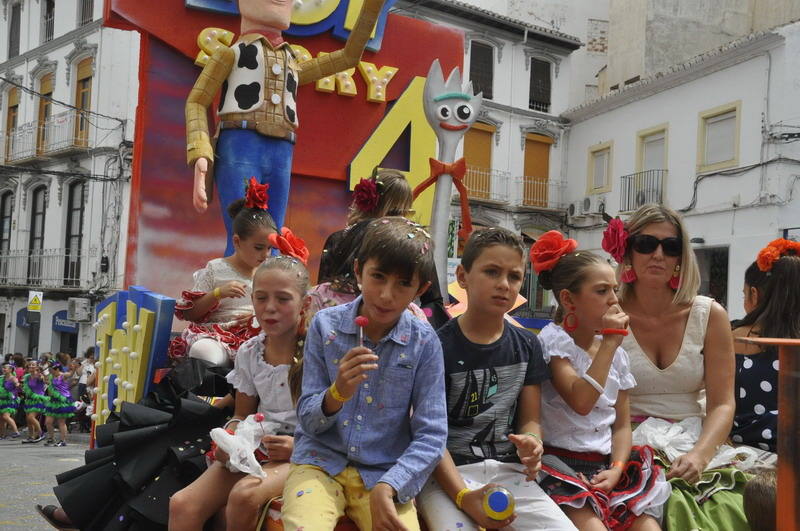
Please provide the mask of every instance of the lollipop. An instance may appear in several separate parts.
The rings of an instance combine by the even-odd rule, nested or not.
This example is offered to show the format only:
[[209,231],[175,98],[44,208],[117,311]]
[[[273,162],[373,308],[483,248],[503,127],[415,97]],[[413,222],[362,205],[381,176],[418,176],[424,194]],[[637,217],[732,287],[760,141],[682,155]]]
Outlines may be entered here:
[[358,327],[358,343],[360,347],[363,347],[364,329],[369,323],[369,319],[364,316],[359,316],[355,318],[355,323]]

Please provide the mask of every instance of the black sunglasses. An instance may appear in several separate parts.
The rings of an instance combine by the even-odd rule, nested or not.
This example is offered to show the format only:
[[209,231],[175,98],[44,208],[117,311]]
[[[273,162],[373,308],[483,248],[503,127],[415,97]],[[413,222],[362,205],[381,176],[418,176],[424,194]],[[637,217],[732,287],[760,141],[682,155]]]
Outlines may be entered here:
[[650,254],[656,251],[659,245],[661,245],[664,255],[672,257],[679,257],[682,253],[682,239],[675,237],[671,237],[659,239],[654,236],[640,234],[632,237],[631,242],[633,250],[641,254]]

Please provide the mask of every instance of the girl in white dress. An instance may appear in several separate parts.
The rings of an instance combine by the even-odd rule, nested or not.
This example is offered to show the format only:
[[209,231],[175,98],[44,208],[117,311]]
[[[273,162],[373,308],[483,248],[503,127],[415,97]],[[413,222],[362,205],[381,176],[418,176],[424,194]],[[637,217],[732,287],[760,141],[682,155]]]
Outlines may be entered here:
[[234,368],[226,377],[236,390],[234,418],[224,427],[234,433],[239,421],[252,414],[262,413],[266,420],[281,424],[277,435],[266,435],[262,440],[261,461],[268,478],[263,479],[229,471],[223,463],[228,457],[218,449],[215,462],[194,482],[174,495],[170,501],[169,530],[201,530],[206,521],[226,504],[226,521],[228,530],[255,529],[259,513],[259,508],[272,498],[280,495],[289,470],[289,461],[293,448],[293,435],[297,421],[294,403],[299,395],[302,376],[302,346],[305,335],[304,314],[309,302],[306,294],[309,286],[308,272],[299,260],[290,256],[269,257],[254,274],[252,302],[261,330],[260,334],[246,341],[239,349]]
[[628,393],[636,384],[630,370],[627,354],[619,346],[627,333],[628,317],[617,304],[615,270],[598,256],[588,252],[574,252],[578,244],[573,240],[566,240],[556,231],[550,231],[537,240],[531,250],[531,260],[543,288],[552,290],[559,303],[554,323],[548,325],[538,334],[553,377],[542,384],[542,426],[544,453],[540,484],[580,530],[629,529],[660,529],[658,519],[671,491],[662,471],[653,461],[653,450],[648,447],[632,447]]
[[253,306],[251,300],[252,281],[253,273],[271,252],[270,236],[277,232],[276,226],[266,208],[267,202],[266,185],[260,185],[252,179],[245,198],[232,203],[228,208],[232,223],[234,253],[230,256],[210,260],[205,267],[194,273],[194,284],[191,290],[183,291],[175,307],[175,317],[191,322],[181,335],[171,342],[169,352],[171,358],[180,359],[186,356],[203,359],[217,365],[230,365],[241,345],[260,331],[253,321]]

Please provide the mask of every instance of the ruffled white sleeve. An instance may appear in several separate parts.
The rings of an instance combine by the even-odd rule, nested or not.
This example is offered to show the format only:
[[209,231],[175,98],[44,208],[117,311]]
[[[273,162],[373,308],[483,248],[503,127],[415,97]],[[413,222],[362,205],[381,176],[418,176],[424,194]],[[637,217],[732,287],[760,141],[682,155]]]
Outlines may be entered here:
[[636,386],[636,381],[630,369],[630,363],[629,358],[625,350],[619,347],[615,353],[615,358],[614,363],[616,366],[619,377],[619,386],[620,390],[625,390],[633,388]]
[[538,336],[542,346],[542,353],[545,362],[549,364],[552,357],[562,358],[573,362],[574,350],[574,344],[569,335],[554,324],[550,323],[542,330]]
[[191,291],[207,293],[213,290],[215,286],[214,274],[210,262],[205,268],[195,271],[193,275],[194,284]]
[[230,371],[226,377],[227,382],[234,386],[236,390],[252,397],[258,397],[258,392],[254,384],[254,379],[253,375],[254,365],[257,361],[256,356],[261,355],[256,347],[260,344],[263,344],[263,337],[259,335],[245,342],[239,349],[234,362],[234,368]]

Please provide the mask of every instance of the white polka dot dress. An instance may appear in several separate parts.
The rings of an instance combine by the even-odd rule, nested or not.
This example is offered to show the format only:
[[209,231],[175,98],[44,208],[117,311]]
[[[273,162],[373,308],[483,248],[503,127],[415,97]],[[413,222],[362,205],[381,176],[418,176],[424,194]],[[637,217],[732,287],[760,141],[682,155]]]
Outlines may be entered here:
[[736,410],[731,437],[733,442],[775,452],[777,440],[778,389],[778,377],[779,363],[777,350],[771,349],[763,353],[748,355],[736,355]]

